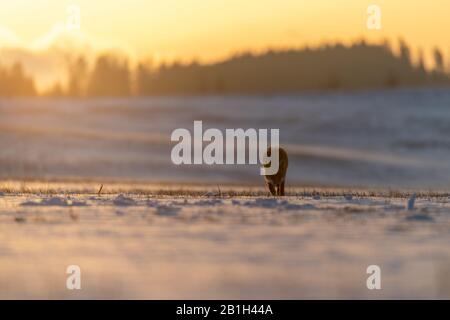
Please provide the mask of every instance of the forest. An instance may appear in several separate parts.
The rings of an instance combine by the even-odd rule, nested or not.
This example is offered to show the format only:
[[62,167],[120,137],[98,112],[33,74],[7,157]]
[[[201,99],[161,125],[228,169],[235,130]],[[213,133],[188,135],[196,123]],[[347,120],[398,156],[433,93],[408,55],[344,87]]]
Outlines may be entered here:
[[150,63],[139,62],[133,68],[127,57],[109,52],[99,54],[91,64],[82,54],[67,63],[67,83],[56,83],[44,92],[37,92],[34,81],[23,69],[20,64],[0,68],[0,96],[34,96],[39,95],[61,97],[97,97],[183,95],[246,95],[261,94],[265,95],[286,94],[315,91],[375,89],[400,87],[450,85],[450,75],[446,69],[444,56],[438,48],[433,51],[434,64],[432,68],[425,68],[423,53],[419,52],[418,59],[413,62],[411,50],[405,42],[400,39],[398,52],[394,52],[389,43],[369,44],[362,40],[347,46],[341,44],[325,45],[315,48],[304,47],[299,49],[281,50],[268,50],[261,54],[248,53],[240,53],[216,63],[202,64],[195,61],[188,63],[162,63],[156,66]]

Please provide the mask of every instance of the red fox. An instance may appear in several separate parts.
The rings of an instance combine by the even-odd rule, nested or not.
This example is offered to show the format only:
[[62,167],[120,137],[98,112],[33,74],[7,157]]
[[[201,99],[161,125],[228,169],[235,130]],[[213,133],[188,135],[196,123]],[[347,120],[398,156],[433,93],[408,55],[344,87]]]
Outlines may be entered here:
[[[265,180],[270,192],[274,196],[285,196],[284,188],[285,184],[285,179],[288,166],[288,158],[287,153],[282,147],[278,148],[279,152],[279,165],[278,172],[273,175],[265,175]],[[270,157],[271,155],[271,150],[270,146],[267,150],[267,156]],[[266,168],[270,167],[270,162],[264,165]]]

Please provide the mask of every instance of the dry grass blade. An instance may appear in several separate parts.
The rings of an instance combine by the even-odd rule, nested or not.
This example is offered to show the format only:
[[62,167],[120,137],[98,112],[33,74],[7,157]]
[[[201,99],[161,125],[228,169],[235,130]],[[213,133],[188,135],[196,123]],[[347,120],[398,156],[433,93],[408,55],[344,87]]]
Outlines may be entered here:
[[100,196],[103,188],[103,184],[102,183],[99,189],[97,194],[99,195],[97,196]]

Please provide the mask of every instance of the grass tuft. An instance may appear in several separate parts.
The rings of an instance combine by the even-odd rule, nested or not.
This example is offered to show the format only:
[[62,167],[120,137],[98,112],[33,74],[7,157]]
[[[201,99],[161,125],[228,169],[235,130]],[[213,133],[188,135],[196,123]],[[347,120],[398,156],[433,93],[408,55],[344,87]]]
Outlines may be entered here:
[[[6,195],[11,194],[28,194],[49,195],[64,194],[68,195],[83,194],[101,195],[102,194],[127,194],[144,195],[150,197],[162,197],[166,196],[175,197],[221,197],[225,198],[240,197],[267,197],[268,193],[264,186],[201,185],[197,184],[151,183],[146,184],[141,182],[133,183],[108,183],[107,188],[102,184],[98,188],[98,183],[92,182],[50,182],[28,181],[5,181],[0,183],[0,192]],[[290,187],[286,192],[287,196],[304,198],[313,197],[349,197],[350,195],[355,198],[373,197],[396,198],[408,198],[415,192],[417,198],[445,198],[449,199],[450,195],[448,191],[419,190],[367,189],[363,188],[299,187]]]

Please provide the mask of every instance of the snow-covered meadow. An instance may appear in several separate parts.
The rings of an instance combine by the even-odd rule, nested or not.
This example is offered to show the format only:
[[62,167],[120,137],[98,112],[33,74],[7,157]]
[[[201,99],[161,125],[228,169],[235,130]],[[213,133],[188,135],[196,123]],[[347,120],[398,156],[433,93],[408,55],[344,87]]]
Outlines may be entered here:
[[208,183],[261,184],[258,165],[205,165],[175,166],[171,160],[171,148],[177,144],[170,141],[171,133],[181,127],[192,132],[195,120],[202,120],[204,131],[208,128],[279,129],[281,145],[289,152],[288,185],[436,188],[447,188],[450,184],[450,90],[444,89],[412,89],[350,93],[310,94],[294,96],[234,96],[90,99],[0,99],[0,178],[19,179],[93,179],[97,178],[127,181]]
[[[104,99],[0,99],[0,298],[232,298],[450,298],[450,91],[446,89],[406,89],[393,91],[262,97],[183,97]],[[257,165],[177,166],[171,162],[171,132],[179,127],[191,130],[195,120],[202,120],[205,128],[280,128],[280,142],[290,155],[286,189],[288,196],[280,199],[269,198]],[[67,269],[71,264],[81,267],[81,290],[66,289]],[[370,264],[381,267],[381,290],[367,290],[367,268]]]
[[[260,188],[235,189],[231,187],[218,192],[215,187],[185,186],[183,190],[151,188],[140,190],[125,186],[105,186],[100,194],[96,193],[97,185],[60,184],[54,185],[32,183],[25,185],[11,183],[3,187],[0,202],[0,298],[159,298],[228,298],[232,299],[251,298],[450,298],[450,206],[448,193],[418,193],[413,205],[409,204],[410,194],[344,190],[290,189],[290,196],[278,199],[266,197]],[[81,290],[67,290],[66,285],[66,267],[77,264],[81,269]],[[368,265],[377,265],[381,267],[382,290],[368,290],[366,284]]]

